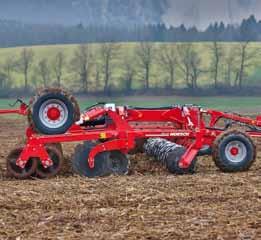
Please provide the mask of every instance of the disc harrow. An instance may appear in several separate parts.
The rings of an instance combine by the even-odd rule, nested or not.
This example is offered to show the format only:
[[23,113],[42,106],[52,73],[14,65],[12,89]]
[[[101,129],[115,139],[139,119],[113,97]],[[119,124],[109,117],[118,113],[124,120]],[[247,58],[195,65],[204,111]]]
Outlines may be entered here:
[[[233,113],[227,113],[210,109],[206,109],[195,105],[174,105],[165,107],[145,108],[126,106],[118,106],[112,103],[98,103],[80,112],[79,106],[76,100],[72,95],[61,89],[47,88],[39,91],[27,104],[21,100],[16,101],[20,103],[19,109],[0,109],[0,114],[19,114],[28,118],[28,126],[26,130],[26,140],[24,146],[19,146],[12,150],[7,158],[7,166],[8,174],[19,179],[24,179],[31,176],[45,178],[56,176],[60,171],[64,162],[61,143],[72,142],[83,142],[76,147],[72,162],[75,173],[87,177],[100,177],[113,174],[118,175],[124,175],[128,173],[129,165],[128,154],[134,154],[139,151],[143,151],[150,156],[154,157],[172,173],[177,174],[189,174],[194,172],[197,159],[203,155],[211,155],[217,167],[224,172],[237,172],[249,170],[256,160],[256,147],[251,138],[261,137],[261,115],[253,118]],[[235,125],[241,126],[235,131]]]

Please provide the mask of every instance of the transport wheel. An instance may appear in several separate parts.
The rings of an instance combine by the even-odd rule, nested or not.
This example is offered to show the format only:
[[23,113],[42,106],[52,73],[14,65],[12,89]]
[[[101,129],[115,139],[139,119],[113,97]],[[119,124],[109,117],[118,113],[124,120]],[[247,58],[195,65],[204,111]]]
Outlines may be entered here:
[[213,159],[216,165],[221,171],[226,172],[236,172],[247,171],[252,165],[255,161],[256,157],[256,148],[251,138],[246,134],[237,130],[232,130],[225,132],[218,137],[214,143],[213,152]]
[[14,177],[20,179],[24,179],[28,178],[33,174],[35,173],[37,165],[37,159],[35,158],[30,158],[28,162],[26,163],[25,168],[20,168],[20,167],[16,165],[16,162],[22,152],[24,148],[23,146],[18,146],[20,147],[17,147],[11,151],[7,158],[7,172],[9,176]]
[[80,111],[77,102],[74,97],[63,91],[58,89],[46,89],[43,90],[30,100],[30,107],[28,117],[29,123],[37,132],[48,135],[59,134],[65,133],[72,125],[76,121],[80,118]]
[[108,167],[107,161],[107,157],[108,155],[103,153],[97,154],[95,158],[95,166],[92,170],[89,166],[88,161],[88,157],[90,153],[92,148],[97,144],[93,142],[86,142],[83,144],[78,145],[75,149],[75,152],[72,161],[73,170],[79,175],[91,178],[107,176],[111,174],[111,173]]
[[44,167],[39,159],[38,158],[38,162],[36,170],[36,176],[40,178],[49,178],[53,177],[57,175],[61,169],[64,161],[62,152],[61,151],[58,145],[54,144],[51,144],[46,146],[46,150],[50,158],[53,161],[53,165],[47,168],[44,168]]
[[180,161],[186,150],[185,148],[179,148],[174,152],[169,154],[166,160],[166,164],[167,168],[170,173],[180,175],[189,174],[193,174],[195,173],[196,165],[196,158],[192,161],[191,165],[187,168],[180,168],[179,165]]

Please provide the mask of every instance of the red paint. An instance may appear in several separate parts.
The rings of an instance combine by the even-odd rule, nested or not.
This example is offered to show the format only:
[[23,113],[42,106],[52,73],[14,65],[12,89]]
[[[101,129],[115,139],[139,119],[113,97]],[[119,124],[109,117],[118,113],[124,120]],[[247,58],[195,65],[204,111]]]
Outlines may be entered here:
[[48,118],[53,121],[55,121],[59,119],[61,115],[61,113],[59,109],[55,107],[52,107],[48,109],[47,114]]
[[[216,138],[225,131],[216,126],[219,119],[224,118],[252,126],[261,126],[261,115],[255,120],[248,117],[243,117],[235,114],[225,113],[213,110],[202,110],[201,108],[190,106],[185,108],[181,107],[174,107],[167,109],[129,109],[126,107],[117,107],[116,113],[103,107],[96,107],[84,113],[85,119],[93,120],[106,115],[111,119],[107,125],[92,127],[83,127],[74,125],[64,134],[47,136],[36,133],[29,127],[27,131],[27,143],[19,159],[23,162],[23,168],[31,157],[39,158],[44,166],[48,166],[51,161],[45,149],[44,145],[51,143],[73,142],[98,140],[106,138],[106,141],[95,146],[90,153],[89,158],[86,162],[90,167],[94,167],[94,157],[98,154],[104,151],[108,151],[119,150],[126,153],[133,149],[138,139],[145,139],[153,137],[161,137],[183,145],[187,148],[187,152],[183,156],[180,162],[180,166],[185,168],[189,166],[201,148],[205,145],[212,146]],[[28,115],[28,110],[25,104],[21,104],[20,109],[8,110],[0,110],[0,114],[13,114]],[[47,114],[51,120],[57,120],[60,116],[60,111],[56,108],[50,108]],[[246,133],[250,136],[261,137],[261,132],[257,131],[250,131]],[[239,153],[239,149],[231,148],[231,154],[235,156]],[[208,125],[205,121],[204,115],[209,115],[210,120]]]
[[236,156],[239,154],[239,149],[236,147],[232,147],[230,150],[231,155]]

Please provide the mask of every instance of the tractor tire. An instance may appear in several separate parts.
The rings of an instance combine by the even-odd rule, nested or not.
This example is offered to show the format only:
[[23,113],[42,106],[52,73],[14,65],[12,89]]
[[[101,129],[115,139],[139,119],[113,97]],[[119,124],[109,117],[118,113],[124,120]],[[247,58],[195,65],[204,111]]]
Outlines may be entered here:
[[59,173],[62,168],[64,160],[62,152],[60,146],[59,148],[59,144],[49,144],[46,146],[46,150],[51,160],[53,161],[53,165],[47,168],[44,168],[40,160],[38,158],[38,164],[36,170],[36,176],[40,178],[45,179],[50,178],[55,176]]
[[254,143],[250,137],[246,134],[237,130],[229,130],[220,135],[215,141],[213,145],[213,159],[216,165],[221,171],[226,172],[240,172],[249,170],[251,166],[252,166],[256,159],[256,147]]
[[95,166],[92,170],[88,164],[88,157],[93,147],[94,147],[98,144],[94,142],[85,142],[84,144],[80,144],[75,148],[75,152],[72,161],[72,165],[73,169],[76,174],[90,178],[101,177],[112,175],[127,175],[129,168],[129,163],[128,158],[124,154],[119,151],[103,152],[96,155],[95,160]]
[[26,179],[33,175],[35,173],[37,166],[37,158],[30,158],[28,162],[26,164],[24,169],[23,169],[16,165],[16,162],[22,152],[24,148],[24,146],[18,146],[10,152],[7,158],[7,176],[13,177],[19,179]]
[[48,135],[61,134],[65,133],[72,125],[75,121],[79,120],[80,116],[80,111],[77,102],[74,97],[63,91],[59,89],[44,89],[37,94],[37,96],[33,97],[30,101],[28,119],[30,126],[37,132]]
[[178,175],[193,174],[195,173],[196,165],[196,158],[192,161],[191,165],[187,168],[181,168],[179,167],[179,163],[186,150],[185,148],[179,148],[174,152],[169,154],[166,160],[166,164],[167,168],[170,173]]

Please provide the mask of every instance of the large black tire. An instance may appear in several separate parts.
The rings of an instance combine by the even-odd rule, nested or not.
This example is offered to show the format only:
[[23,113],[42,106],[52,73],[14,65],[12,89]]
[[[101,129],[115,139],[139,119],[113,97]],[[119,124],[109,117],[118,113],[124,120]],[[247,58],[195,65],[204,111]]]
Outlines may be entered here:
[[252,166],[256,159],[256,147],[254,143],[250,137],[246,134],[237,130],[229,130],[220,135],[216,140],[213,145],[213,159],[216,165],[221,171],[226,172],[240,172],[249,170],[251,166]]
[[179,165],[180,161],[186,150],[185,148],[179,148],[174,152],[169,154],[166,160],[166,164],[167,168],[170,173],[180,175],[189,174],[193,174],[195,173],[196,163],[196,158],[192,161],[191,165],[187,168],[180,168]]
[[84,144],[80,144],[75,148],[75,152],[72,161],[72,165],[74,172],[82,176],[89,177],[89,178],[109,176],[110,175],[127,175],[129,167],[129,163],[128,159],[125,154],[124,154],[119,151],[103,152],[96,155],[95,160],[95,166],[92,170],[88,164],[88,157],[91,151],[91,149],[98,144],[94,142],[85,142]]
[[[74,97],[74,96],[65,91],[61,89],[55,88],[44,88],[46,89],[39,90],[35,96],[30,99],[28,111],[28,120],[29,124],[36,132],[49,135],[65,133],[69,129],[72,124],[80,119],[80,109],[78,103]],[[43,105],[45,101],[51,101],[45,98],[49,96],[50,100],[52,97],[61,96],[55,101],[59,101],[61,105],[63,105],[67,112],[69,105],[70,111],[69,116],[64,123],[57,127],[57,126],[46,127],[46,122],[42,121],[39,115],[40,108],[42,107],[38,105]],[[55,100],[55,98],[52,99]]]
[[[30,116],[29,121],[31,121],[34,128],[39,132],[43,134],[51,135],[58,134],[62,134],[66,132],[72,125],[75,121],[75,107],[71,100],[68,97],[68,96],[61,91],[49,91],[41,93],[38,97],[37,96],[31,106]],[[53,117],[49,116],[49,112],[52,113],[51,110],[54,109],[54,113]]]

